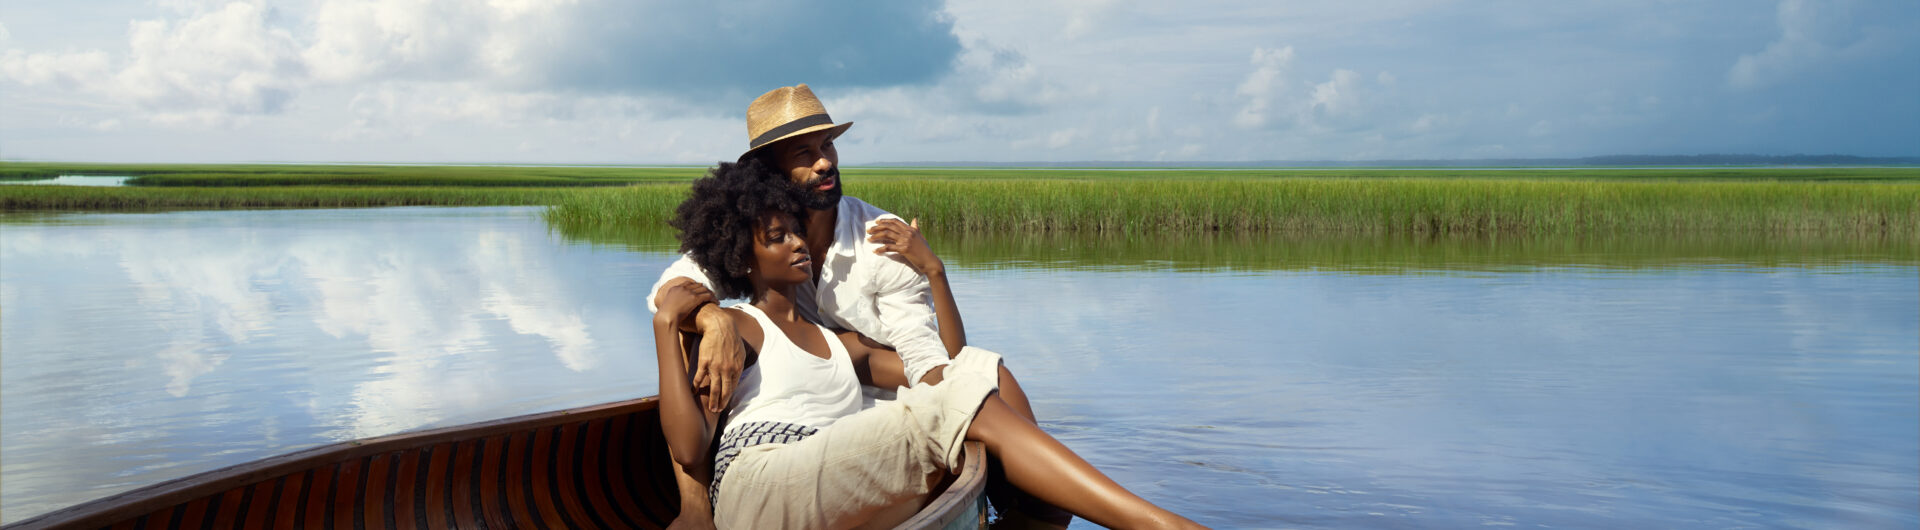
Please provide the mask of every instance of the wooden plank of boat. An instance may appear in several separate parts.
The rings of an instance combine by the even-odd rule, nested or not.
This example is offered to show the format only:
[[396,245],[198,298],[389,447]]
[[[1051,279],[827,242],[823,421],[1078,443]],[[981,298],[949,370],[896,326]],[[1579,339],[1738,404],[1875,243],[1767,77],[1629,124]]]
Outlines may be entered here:
[[[319,529],[494,528],[664,528],[678,515],[679,497],[666,444],[660,431],[657,396],[431,430],[336,443],[176,479],[44,514],[4,526],[8,530],[122,528],[307,528]],[[983,528],[985,520],[985,448],[969,441],[958,477],[900,528]]]

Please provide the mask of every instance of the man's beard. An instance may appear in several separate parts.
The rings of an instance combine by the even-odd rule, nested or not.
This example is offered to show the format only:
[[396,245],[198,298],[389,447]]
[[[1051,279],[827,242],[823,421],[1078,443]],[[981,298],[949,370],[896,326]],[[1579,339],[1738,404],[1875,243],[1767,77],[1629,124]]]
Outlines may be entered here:
[[[826,174],[810,179],[806,182],[799,185],[803,193],[805,207],[810,210],[827,210],[836,207],[842,198],[844,182],[840,178],[840,173],[837,167],[829,170]],[[834,180],[833,188],[826,190],[818,190],[819,184],[830,178]]]

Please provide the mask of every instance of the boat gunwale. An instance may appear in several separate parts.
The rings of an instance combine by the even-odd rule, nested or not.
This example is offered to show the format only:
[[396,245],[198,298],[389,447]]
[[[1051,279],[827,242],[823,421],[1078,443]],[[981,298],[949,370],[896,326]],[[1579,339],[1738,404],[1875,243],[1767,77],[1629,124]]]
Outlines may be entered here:
[[983,443],[976,441],[968,441],[963,444],[963,460],[959,470],[954,470],[956,477],[954,481],[946,486],[945,490],[910,518],[895,527],[902,529],[933,528],[946,528],[961,516],[968,513],[967,505],[973,504],[983,495],[987,472],[986,465],[986,451]]
[[658,395],[561,410],[534,413],[487,421],[331,443],[242,463],[153,484],[46,513],[3,526],[5,530],[28,530],[46,528],[79,527],[94,528],[245,485],[304,470],[381,453],[421,448],[446,442],[488,437],[499,434],[609,418],[658,409]]

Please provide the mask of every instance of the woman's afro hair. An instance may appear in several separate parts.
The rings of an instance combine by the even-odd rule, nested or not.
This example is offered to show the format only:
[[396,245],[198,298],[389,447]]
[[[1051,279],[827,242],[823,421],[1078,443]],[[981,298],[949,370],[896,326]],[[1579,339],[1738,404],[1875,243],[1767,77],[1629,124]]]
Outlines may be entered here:
[[[678,232],[681,252],[687,255],[716,282],[716,294],[722,299],[741,298],[751,295],[752,287],[747,275],[752,261],[756,234],[762,231],[765,215],[776,213],[792,214],[796,220],[805,218],[801,191],[771,170],[755,156],[738,163],[722,162],[707,175],[694,181],[688,198],[679,205],[671,224]],[[804,222],[793,227],[794,233],[804,235]]]

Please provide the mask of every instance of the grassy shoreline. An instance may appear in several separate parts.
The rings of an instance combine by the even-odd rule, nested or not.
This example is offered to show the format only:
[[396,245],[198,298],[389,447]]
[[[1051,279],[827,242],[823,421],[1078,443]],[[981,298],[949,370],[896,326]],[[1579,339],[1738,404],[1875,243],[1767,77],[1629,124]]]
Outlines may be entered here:
[[477,187],[577,187],[620,186],[642,182],[684,182],[702,175],[704,168],[688,167],[498,166],[329,165],[271,164],[82,164],[60,163],[0,163],[0,180],[27,180],[51,178],[63,175],[98,176],[132,176],[127,185],[134,187],[278,187],[282,186]]
[[283,187],[170,187],[158,188],[0,185],[0,211],[133,211],[286,208],[333,208],[411,206],[532,206],[563,202],[567,195],[585,191],[579,188],[425,187],[323,187],[305,186]]
[[[847,168],[848,193],[942,231],[1068,233],[1428,233],[1435,234],[1734,233],[1886,234],[1909,238],[1920,235],[1920,168],[1616,168],[1582,169],[1508,168],[1483,170],[1340,168],[1316,169],[1169,169],[861,168]],[[0,163],[0,179],[17,180],[66,175],[135,175],[128,188],[0,185],[0,210],[116,210],[507,205],[546,205],[548,220],[559,227],[662,226],[686,193],[686,183],[705,171],[699,167],[291,165],[159,165]]]
[[[1398,274],[1408,271],[1499,271],[1517,267],[1574,267],[1591,270],[1737,265],[1756,267],[1826,267],[1836,265],[1912,265],[1920,262],[1920,239],[1876,234],[1767,233],[1728,234],[1695,232],[1648,237],[1629,234],[1333,234],[1266,232],[1112,234],[928,231],[929,242],[951,269],[1040,268],[1110,270],[1334,270]],[[568,240],[638,252],[674,253],[679,245],[670,226],[560,226],[555,232]]]
[[[1920,234],[1920,183],[1727,182],[1647,182],[1401,179],[1323,179],[1104,182],[1044,180],[947,181],[882,181],[848,186],[848,193],[941,230],[1110,233],[1205,232],[1574,234],[1579,233],[1777,232]],[[686,191],[681,186],[635,186],[570,197],[549,209],[548,220],[563,226],[664,224]]]

